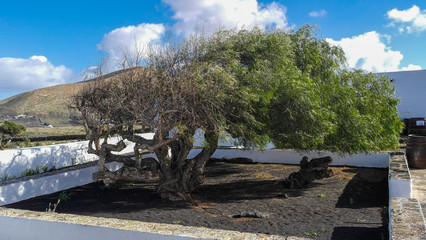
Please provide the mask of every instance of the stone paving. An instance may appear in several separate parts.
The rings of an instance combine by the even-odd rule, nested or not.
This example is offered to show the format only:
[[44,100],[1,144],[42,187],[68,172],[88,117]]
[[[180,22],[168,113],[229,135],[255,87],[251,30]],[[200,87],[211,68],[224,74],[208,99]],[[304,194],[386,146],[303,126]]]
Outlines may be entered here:
[[412,197],[418,200],[422,208],[423,214],[426,218],[426,169],[418,169],[410,168],[410,172],[412,181]]

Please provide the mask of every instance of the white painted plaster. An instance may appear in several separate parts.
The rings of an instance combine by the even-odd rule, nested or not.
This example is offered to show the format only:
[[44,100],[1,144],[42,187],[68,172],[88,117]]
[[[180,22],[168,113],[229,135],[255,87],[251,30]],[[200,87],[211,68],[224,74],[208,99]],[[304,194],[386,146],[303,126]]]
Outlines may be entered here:
[[[89,162],[99,159],[96,155],[87,153],[89,141],[83,141],[81,142],[77,142],[45,146],[28,148],[12,149],[0,151],[0,177],[6,175],[20,177],[23,171],[29,168],[34,169],[38,166],[47,165],[49,169],[55,167],[56,169]],[[125,140],[127,147],[119,154],[127,154],[133,152],[134,143]],[[112,138],[108,139],[108,143],[116,143],[122,138]],[[151,137],[153,134],[149,133],[142,136]]]
[[[333,160],[331,165],[338,166],[372,167],[379,168],[387,168],[389,164],[389,155],[385,153],[364,154],[344,155],[336,153],[324,151],[320,152],[314,151],[299,152],[294,150],[284,150],[272,149],[263,151],[259,150],[226,149],[217,149],[212,158],[235,158],[240,157],[249,158],[256,162],[265,163],[297,164],[299,164],[303,156],[307,156],[309,159],[314,158],[327,156],[331,156]],[[193,149],[188,156],[188,158],[194,158],[202,149]]]
[[[35,197],[52,193],[88,184],[93,182],[92,174],[98,171],[98,167],[96,166],[73,170],[53,175],[37,178],[20,181],[6,185],[0,186],[0,206],[28,199]],[[112,163],[107,163],[106,166],[109,170],[114,171],[118,170],[123,164],[114,162]]]
[[94,226],[59,222],[46,221],[42,220],[21,218],[5,216],[0,216],[0,239],[26,240],[30,239],[49,240],[74,240],[78,239],[103,240],[115,240],[119,239],[134,240],[146,239],[159,240],[165,239],[168,240],[177,240],[196,239],[194,238],[170,235],[166,235],[146,232],[134,231],[128,231],[107,227]]
[[412,183],[411,178],[409,179],[397,179],[391,178],[388,180],[389,190],[389,198],[395,197],[404,198],[412,198]]
[[426,117],[426,104],[424,104],[425,100],[426,80],[426,70],[417,70],[413,71],[405,71],[382,73],[378,73],[388,76],[392,80],[396,87],[395,96],[400,98],[401,102],[398,106],[398,112],[401,118],[407,118]]

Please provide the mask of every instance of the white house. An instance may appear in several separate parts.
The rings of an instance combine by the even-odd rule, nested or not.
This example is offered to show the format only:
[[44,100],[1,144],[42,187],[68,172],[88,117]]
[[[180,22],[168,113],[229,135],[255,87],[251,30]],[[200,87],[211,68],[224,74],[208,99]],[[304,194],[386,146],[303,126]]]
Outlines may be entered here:
[[411,71],[404,71],[394,72],[378,73],[389,77],[394,84],[396,85],[396,89],[395,93],[396,97],[400,98],[400,103],[398,107],[398,112],[401,118],[415,118],[426,117],[426,70],[415,70]]

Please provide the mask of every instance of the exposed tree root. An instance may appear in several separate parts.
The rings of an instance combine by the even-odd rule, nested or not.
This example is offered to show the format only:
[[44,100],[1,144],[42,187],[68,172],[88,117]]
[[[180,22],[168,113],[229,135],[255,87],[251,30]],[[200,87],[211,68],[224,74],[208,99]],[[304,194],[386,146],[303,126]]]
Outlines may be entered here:
[[297,188],[304,188],[315,180],[333,176],[333,171],[330,169],[328,169],[329,165],[332,161],[332,158],[328,156],[320,158],[313,158],[310,162],[306,156],[301,159],[300,165],[300,171],[291,173],[288,178],[284,178],[283,182],[285,186],[286,186],[292,189]]

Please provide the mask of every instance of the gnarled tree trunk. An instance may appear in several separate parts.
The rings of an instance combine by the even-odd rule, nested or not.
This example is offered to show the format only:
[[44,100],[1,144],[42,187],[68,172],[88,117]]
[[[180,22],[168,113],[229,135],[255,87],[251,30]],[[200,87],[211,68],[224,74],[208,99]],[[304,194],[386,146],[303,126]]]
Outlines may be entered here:
[[216,134],[212,134],[206,133],[205,136],[208,146],[204,147],[200,153],[195,157],[188,160],[188,154],[193,147],[192,140],[192,135],[187,135],[179,138],[170,145],[171,155],[168,154],[169,147],[165,146],[156,150],[155,152],[160,162],[160,168],[161,172],[160,177],[160,182],[157,191],[160,191],[162,197],[173,201],[180,200],[188,200],[191,198],[190,193],[198,186],[204,182],[204,169],[207,162],[216,149],[217,148],[218,138]]

